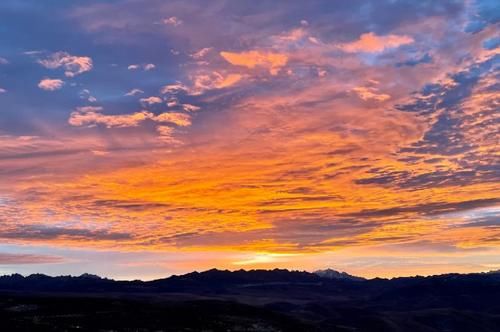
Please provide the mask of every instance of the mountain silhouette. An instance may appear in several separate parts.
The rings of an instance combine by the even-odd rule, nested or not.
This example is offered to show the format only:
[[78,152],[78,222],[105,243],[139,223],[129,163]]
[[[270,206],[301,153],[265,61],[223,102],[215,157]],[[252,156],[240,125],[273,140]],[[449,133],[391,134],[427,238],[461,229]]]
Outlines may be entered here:
[[388,279],[366,279],[329,269],[312,273],[279,269],[267,270],[232,271],[212,269],[204,272],[196,272],[150,281],[117,281],[92,275],[50,277],[42,274],[0,276],[0,318],[7,331],[49,331],[72,330],[94,331],[98,330],[129,331],[133,330],[146,331],[210,330],[215,331],[399,331],[483,331],[499,332],[500,323],[500,273],[448,274],[424,277],[420,276]]

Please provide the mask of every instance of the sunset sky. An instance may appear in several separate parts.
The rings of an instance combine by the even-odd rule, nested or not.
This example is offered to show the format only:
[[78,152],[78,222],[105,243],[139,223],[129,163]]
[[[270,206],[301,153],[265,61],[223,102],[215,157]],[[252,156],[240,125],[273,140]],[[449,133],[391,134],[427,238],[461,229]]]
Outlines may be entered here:
[[148,279],[212,268],[290,268],[310,271],[328,267],[367,277],[500,270],[500,10],[498,1],[372,0],[368,1],[184,0],[1,0],[0,5],[0,274],[42,272],[50,275],[92,273],[120,279]]

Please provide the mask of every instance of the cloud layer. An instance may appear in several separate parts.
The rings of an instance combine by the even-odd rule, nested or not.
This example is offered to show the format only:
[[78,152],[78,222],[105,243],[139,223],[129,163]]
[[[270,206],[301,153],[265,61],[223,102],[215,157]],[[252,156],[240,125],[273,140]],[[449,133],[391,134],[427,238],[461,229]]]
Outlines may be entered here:
[[[213,267],[285,267],[314,270],[328,265],[366,276],[388,276],[456,271],[483,271],[500,266],[498,122],[498,22],[488,1],[368,1],[333,2],[327,0],[274,2],[258,0],[250,6],[229,1],[123,1],[74,3],[58,1],[43,8],[31,0],[19,7],[8,1],[0,5],[0,18],[7,29],[1,30],[0,65],[0,188],[0,239],[4,246],[0,260],[6,265],[20,264],[28,272],[32,264],[47,263],[69,273],[90,256],[96,258],[84,268],[107,275],[140,277],[143,270],[158,274]],[[25,245],[41,249],[40,255],[24,252]]]

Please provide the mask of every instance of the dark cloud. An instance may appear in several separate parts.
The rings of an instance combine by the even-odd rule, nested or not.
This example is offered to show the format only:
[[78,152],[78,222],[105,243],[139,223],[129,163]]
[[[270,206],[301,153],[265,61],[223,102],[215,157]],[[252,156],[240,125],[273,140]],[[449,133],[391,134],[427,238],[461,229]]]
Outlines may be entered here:
[[368,169],[367,173],[376,174],[375,176],[359,179],[354,180],[355,183],[363,185],[370,184],[375,184],[388,185],[395,184],[411,174],[409,171],[393,171],[389,169],[387,170],[379,168],[373,168],[369,170]]
[[351,213],[344,216],[350,217],[365,218],[381,217],[396,216],[402,214],[412,214],[427,215],[427,216],[465,211],[478,208],[494,206],[500,202],[500,198],[491,198],[487,199],[481,199],[457,202],[439,202],[427,203],[409,206],[400,206],[392,208],[384,209],[363,210],[359,212]]
[[96,230],[77,228],[54,227],[37,225],[22,225],[24,226],[19,226],[13,229],[5,229],[0,231],[0,238],[8,239],[31,240],[50,240],[62,238],[70,238],[76,240],[104,241],[109,240],[113,241],[128,240],[132,238],[132,234],[121,232],[114,232],[107,230]]
[[[364,185],[377,184],[412,189],[418,189],[443,186],[454,186],[478,183],[497,182],[500,178],[500,158],[491,152],[498,143],[496,138],[500,133],[500,120],[497,116],[497,102],[495,97],[485,95],[479,105],[466,106],[472,95],[474,89],[487,93],[493,91],[498,87],[496,70],[499,56],[493,56],[480,63],[474,64],[467,69],[449,76],[453,83],[431,84],[425,86],[410,104],[396,106],[401,111],[415,113],[421,118],[432,123],[421,139],[407,146],[400,148],[395,157],[409,165],[421,160],[429,164],[436,164],[435,169],[423,173],[395,170],[388,168],[372,168],[366,173],[374,175],[355,180],[355,183]],[[441,166],[441,161],[448,161],[458,166],[453,168]]]
[[0,160],[17,159],[33,159],[38,158],[53,157],[69,155],[80,154],[78,153],[88,152],[88,150],[76,149],[63,149],[59,150],[37,151],[26,152],[22,153],[19,152],[3,153],[0,152]]
[[134,210],[138,211],[170,207],[171,205],[163,203],[155,203],[135,201],[119,200],[95,200],[91,202],[95,207],[100,208],[98,207],[115,208],[129,210]]
[[404,61],[396,64],[396,67],[403,67],[408,66],[412,67],[420,64],[431,63],[432,61],[432,57],[427,53],[422,56],[418,58],[415,58]]
[[477,218],[473,218],[469,221],[465,223],[455,226],[458,227],[484,227],[490,229],[500,230],[500,213],[496,214],[497,215],[484,216]]

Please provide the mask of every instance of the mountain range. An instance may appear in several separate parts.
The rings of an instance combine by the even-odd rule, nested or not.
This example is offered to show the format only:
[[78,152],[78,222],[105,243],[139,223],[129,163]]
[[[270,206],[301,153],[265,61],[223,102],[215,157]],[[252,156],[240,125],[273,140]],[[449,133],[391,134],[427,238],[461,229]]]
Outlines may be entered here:
[[232,271],[212,269],[204,272],[196,272],[150,281],[117,281],[89,274],[53,277],[37,274],[24,277],[18,274],[0,277],[0,320],[8,331],[160,331],[372,331],[500,331],[500,272],[407,277],[388,279],[366,279],[330,269],[313,272],[291,271],[281,269],[267,270]]

